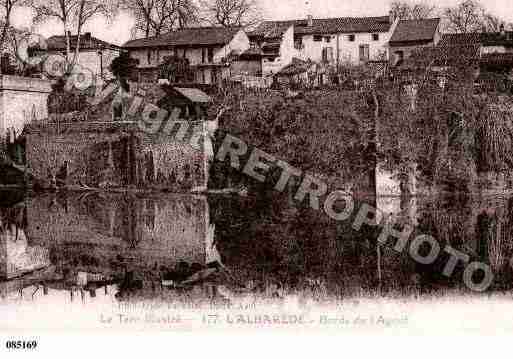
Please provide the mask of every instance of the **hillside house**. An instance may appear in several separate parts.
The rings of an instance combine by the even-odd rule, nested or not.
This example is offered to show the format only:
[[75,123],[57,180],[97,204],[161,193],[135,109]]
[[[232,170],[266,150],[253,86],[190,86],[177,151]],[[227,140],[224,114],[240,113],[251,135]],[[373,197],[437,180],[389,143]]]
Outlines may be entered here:
[[[104,78],[110,76],[109,67],[114,58],[118,57],[122,50],[119,46],[109,43],[92,36],[90,31],[80,36],[79,49],[79,53],[77,63],[81,66],[91,71],[95,76]],[[66,36],[52,36],[47,41],[47,48],[46,52],[49,54],[66,56],[67,49],[66,40]],[[70,44],[70,48],[74,55],[77,45],[77,36],[69,34]]]
[[230,65],[227,60],[229,56],[241,54],[250,49],[249,39],[241,27],[224,28],[220,27],[201,27],[178,30],[156,37],[133,40],[124,44],[123,48],[128,51],[131,57],[139,60],[139,70],[146,71],[156,70],[166,57],[173,56],[187,59],[194,73],[194,82],[202,84],[219,84],[222,80],[231,77]]
[[486,33],[456,34],[444,34],[440,43],[441,46],[450,47],[465,47],[472,46],[477,47],[479,51],[480,69],[489,72],[509,73],[513,68],[513,31],[500,31],[502,32]]
[[307,19],[283,21],[266,21],[259,25],[257,29],[249,34],[251,41],[261,47],[263,54],[263,71],[265,76],[276,73],[286,66],[290,64],[293,58],[334,66],[345,64],[357,65],[386,57],[386,45],[390,38],[393,23],[389,16],[375,17],[314,19],[311,15]]
[[438,17],[433,19],[399,20],[394,27],[388,46],[389,59],[392,65],[399,65],[414,52],[419,49],[425,47],[432,47],[437,45],[442,37],[441,32],[441,21]]

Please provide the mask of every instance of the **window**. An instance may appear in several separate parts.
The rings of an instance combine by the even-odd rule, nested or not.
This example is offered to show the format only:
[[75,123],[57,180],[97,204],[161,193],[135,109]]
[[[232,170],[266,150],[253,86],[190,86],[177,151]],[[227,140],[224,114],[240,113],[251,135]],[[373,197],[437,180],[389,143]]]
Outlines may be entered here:
[[295,37],[294,40],[294,48],[298,50],[302,50],[303,48],[303,38],[301,37]]
[[213,63],[214,61],[214,49],[212,48],[208,48],[208,61],[209,63]]
[[328,36],[326,37],[325,38],[325,42],[330,43],[331,42],[331,38],[332,37]]
[[348,34],[348,38],[347,36],[348,41],[353,42],[355,41],[355,36],[354,34],[350,34],[349,36]]
[[375,41],[379,41],[379,34],[375,33],[376,34],[372,34],[372,40]]
[[207,52],[205,48],[202,48],[202,63],[205,63],[206,61],[206,52]]
[[323,37],[319,35],[314,35],[313,40],[316,42],[321,42]]
[[152,50],[148,50],[147,55],[147,63],[150,64],[151,64],[152,60]]
[[359,58],[361,62],[367,62],[369,59],[369,45],[360,45],[359,48]]
[[333,61],[333,48],[331,47],[327,47],[322,49],[322,60],[324,63],[328,63]]

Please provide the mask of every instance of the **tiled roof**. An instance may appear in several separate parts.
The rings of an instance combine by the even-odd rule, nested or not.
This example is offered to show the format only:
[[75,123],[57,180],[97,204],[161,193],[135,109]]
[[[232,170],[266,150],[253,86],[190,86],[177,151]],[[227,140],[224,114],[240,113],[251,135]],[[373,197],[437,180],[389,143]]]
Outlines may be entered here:
[[294,26],[295,34],[307,35],[312,34],[356,33],[367,32],[373,33],[384,32],[389,31],[391,25],[389,16],[384,16],[380,17],[369,17],[355,18],[349,17],[345,18],[313,19],[313,26],[308,26],[308,20],[269,21],[262,22],[256,29],[248,34],[250,37],[279,38],[289,27]]
[[239,55],[239,59],[244,60],[260,59],[263,55],[263,51],[259,48],[252,48],[248,49],[241,54]]
[[122,46],[126,48],[163,47],[178,47],[223,45],[228,44],[241,29],[240,27],[232,27],[228,28],[222,27],[201,27],[199,28],[193,28],[178,30],[156,37],[139,39],[129,41]]
[[175,87],[174,90],[175,90],[182,95],[192,102],[195,103],[208,103],[212,101],[211,97],[206,94],[202,91],[198,89],[194,88],[183,88]]
[[[102,48],[117,49],[121,49],[119,46],[106,42],[90,35],[87,33],[80,36],[80,49],[98,49]],[[53,36],[47,39],[48,50],[61,51],[65,51],[67,47],[66,42],[66,36],[62,35],[57,36]],[[71,35],[70,38],[70,45],[72,50],[76,48],[77,40],[77,35]]]
[[439,46],[454,46],[471,45],[480,44],[480,33],[457,33],[455,34],[443,34],[439,43]]
[[264,42],[261,46],[262,50],[264,56],[276,57],[279,56],[281,43],[280,41],[266,41],[268,42]]
[[390,40],[390,44],[396,43],[421,42],[432,41],[440,22],[440,18],[436,18],[432,19],[406,20],[400,20]]
[[306,72],[312,67],[312,63],[310,62],[304,61],[297,58],[293,58],[290,64],[286,66],[277,73],[277,75],[286,76],[290,76],[300,74]]

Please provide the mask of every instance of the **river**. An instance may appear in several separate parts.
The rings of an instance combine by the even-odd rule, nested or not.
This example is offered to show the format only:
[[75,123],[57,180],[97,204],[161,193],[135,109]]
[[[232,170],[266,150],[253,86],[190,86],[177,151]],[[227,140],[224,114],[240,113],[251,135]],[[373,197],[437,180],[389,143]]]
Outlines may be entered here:
[[[235,308],[247,310],[292,300],[297,308],[330,306],[334,308],[344,303],[379,300],[409,300],[418,301],[449,298],[488,298],[493,295],[506,295],[512,289],[513,227],[513,198],[497,196],[473,198],[454,197],[378,199],[378,205],[391,211],[399,223],[414,225],[415,233],[430,235],[443,247],[449,245],[474,260],[488,265],[493,273],[493,281],[485,292],[474,292],[463,281],[464,266],[460,262],[449,277],[443,273],[448,259],[443,253],[431,264],[420,264],[406,251],[397,253],[392,244],[377,245],[378,228],[368,227],[355,231],[351,221],[337,222],[320,212],[266,197],[204,196],[164,194],[117,194],[100,192],[32,194],[0,191],[0,311],[8,327],[75,327],[97,327],[111,324],[168,326],[172,323],[190,323],[195,310],[231,310]],[[245,316],[241,322],[262,321],[263,316]],[[212,319],[202,314],[197,320],[206,326]],[[126,311],[143,310],[144,315],[131,317]],[[343,323],[345,319],[325,318],[328,323]],[[186,312],[158,312],[164,307]],[[400,322],[405,320],[398,314],[389,320]],[[31,317],[30,324],[20,318],[28,313]],[[300,321],[289,316],[279,320]]]

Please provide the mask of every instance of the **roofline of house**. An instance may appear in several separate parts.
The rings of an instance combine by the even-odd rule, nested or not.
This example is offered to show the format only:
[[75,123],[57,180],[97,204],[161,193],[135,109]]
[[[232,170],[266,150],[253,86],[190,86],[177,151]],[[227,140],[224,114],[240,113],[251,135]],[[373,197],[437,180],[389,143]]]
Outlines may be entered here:
[[389,45],[392,46],[408,46],[423,45],[428,44],[434,41],[434,38],[430,38],[428,39],[420,39],[404,41],[389,41]]
[[[371,16],[351,17],[352,16],[344,17],[338,17],[318,18],[314,18],[311,20],[318,21],[334,20],[345,19],[371,19],[388,18],[389,20],[390,16],[388,15],[383,15],[381,16]],[[285,25],[286,23],[293,22],[299,22],[303,21],[306,22],[309,20],[305,18],[306,19],[298,19],[276,20],[266,20],[261,23],[281,23]]]
[[[394,21],[386,21],[390,26],[388,30],[384,31],[370,31],[366,30],[352,31],[342,31],[338,32],[328,31],[312,32],[304,35],[313,35],[320,34],[318,35],[335,34],[342,34],[365,33],[386,33],[390,31],[390,27],[393,25]],[[390,15],[385,15],[381,16],[359,17],[344,17],[322,18],[313,18],[312,21],[324,21],[346,19],[382,19],[386,18],[390,19]],[[298,27],[297,22],[308,21],[305,19],[292,19],[288,20],[280,20],[272,21],[274,20],[263,21],[260,25],[265,23],[270,24],[278,24],[284,26],[288,25],[289,29],[291,26]],[[257,37],[261,37],[265,36],[265,32],[259,32],[253,31],[250,33],[248,33],[248,37],[252,38]],[[300,25],[301,29],[308,26]]]
[[432,18],[413,19],[400,19],[401,22],[419,22],[436,21],[441,22],[442,18],[440,17],[434,17]]
[[[127,50],[137,50],[151,48],[167,49],[184,48],[206,47],[219,46],[219,45],[224,46],[230,43],[231,40],[227,42],[212,43],[206,44],[195,44],[173,45],[164,44],[154,45],[146,45],[130,46],[125,45],[121,46],[122,49]],[[135,41],[137,40],[133,40],[131,41]]]
[[[117,46],[113,45],[115,46],[109,46],[101,48],[102,47],[91,47],[87,46],[87,47],[80,46],[79,49],[81,51],[91,51],[108,50],[123,51],[125,50],[121,47]],[[58,52],[67,51],[67,47],[51,47],[45,50],[49,52],[53,51]],[[71,45],[70,50],[72,51],[76,51],[76,47]]]
[[358,30],[354,31],[336,31],[338,32],[329,31],[313,32],[305,34],[306,35],[318,35],[337,34],[347,34],[366,33],[388,33],[389,31],[388,29],[387,31],[381,30],[372,31],[368,30]]
[[138,48],[157,47],[169,48],[180,47],[213,46],[211,45],[226,45],[231,42],[234,37],[241,31],[244,31],[244,28],[240,26],[227,27],[211,26],[204,27],[192,27],[180,29],[175,32],[183,31],[213,29],[221,30],[225,30],[229,29],[234,31],[232,38],[228,41],[224,42],[204,44],[180,45],[167,45],[169,44],[161,45],[153,45],[131,46],[130,43],[142,40],[150,41],[161,38],[166,35],[173,32],[168,32],[158,36],[154,36],[146,38],[140,38],[128,41],[124,43],[121,47],[125,49],[129,48],[134,49]]
[[[367,30],[363,31],[338,31],[340,32],[327,31],[305,32],[306,33],[301,32],[297,32],[294,29],[294,35],[308,36],[325,35],[343,35],[358,34],[367,33],[374,34],[378,33],[383,34],[389,33],[390,29],[388,30],[381,30],[373,31]],[[277,40],[281,38],[281,36],[275,37],[267,37],[263,33],[248,35],[248,38],[253,40],[257,38],[262,39],[275,39]]]
[[[92,47],[89,46],[85,47],[83,45],[90,41],[97,42],[95,43],[100,43],[105,46],[101,49],[109,49],[107,48],[121,50],[124,48],[122,46],[116,45],[92,36],[90,39],[85,38],[83,33],[80,37],[81,44],[80,45],[80,49],[95,49],[97,50],[102,48],[98,46]],[[62,47],[58,46],[56,47],[48,47],[48,51],[63,51],[67,49],[65,45]],[[66,42],[65,35],[53,35],[47,39],[47,42],[54,38],[63,38]],[[71,49],[73,50],[77,48],[71,43]],[[72,37],[76,37],[78,35],[71,35]]]

